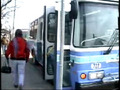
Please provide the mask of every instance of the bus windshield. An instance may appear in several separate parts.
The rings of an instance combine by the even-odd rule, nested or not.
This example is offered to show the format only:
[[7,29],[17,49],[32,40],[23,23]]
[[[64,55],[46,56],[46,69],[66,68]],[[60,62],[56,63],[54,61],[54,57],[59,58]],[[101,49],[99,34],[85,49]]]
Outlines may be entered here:
[[[115,29],[118,29],[118,6],[116,5],[109,4],[87,3],[79,3],[79,8],[78,17],[75,21],[74,36],[73,45],[77,47],[95,47],[108,46],[111,44],[108,42],[111,42],[111,38],[113,38],[113,33],[116,32],[116,36],[115,34],[114,37],[118,37],[118,30]],[[118,41],[117,39],[115,45],[119,45],[118,44],[119,41]]]

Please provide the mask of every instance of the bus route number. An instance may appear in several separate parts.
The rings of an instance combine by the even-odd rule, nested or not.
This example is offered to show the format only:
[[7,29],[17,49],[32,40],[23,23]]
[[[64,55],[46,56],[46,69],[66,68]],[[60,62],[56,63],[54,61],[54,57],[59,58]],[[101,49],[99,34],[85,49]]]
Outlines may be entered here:
[[91,69],[100,69],[101,67],[101,63],[92,63],[91,65]]

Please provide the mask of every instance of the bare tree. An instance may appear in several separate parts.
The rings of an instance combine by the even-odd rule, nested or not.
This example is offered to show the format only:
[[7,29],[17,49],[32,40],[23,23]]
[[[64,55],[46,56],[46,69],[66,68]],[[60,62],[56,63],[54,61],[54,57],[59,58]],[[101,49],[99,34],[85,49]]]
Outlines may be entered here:
[[9,23],[10,13],[14,11],[15,7],[16,6],[11,6],[10,3],[12,3],[13,0],[1,0],[1,30],[6,30],[10,33],[8,33],[10,37],[10,41],[11,39],[11,32],[12,28],[11,30],[11,25],[9,25]]
[[[13,12],[15,7],[13,6],[8,5],[14,0],[1,0],[1,28],[3,29],[2,25],[3,27],[3,25],[7,25],[5,24],[9,22],[10,14],[12,12]],[[8,27],[9,29],[9,26]]]
[[12,10],[9,9],[12,7],[7,7],[10,2],[12,2],[12,0],[9,0],[5,1],[7,0],[2,0],[1,5],[2,3],[1,7],[1,11],[2,11],[1,15],[1,19],[4,19],[2,18],[6,17],[7,14],[8,16],[8,12],[9,14]]

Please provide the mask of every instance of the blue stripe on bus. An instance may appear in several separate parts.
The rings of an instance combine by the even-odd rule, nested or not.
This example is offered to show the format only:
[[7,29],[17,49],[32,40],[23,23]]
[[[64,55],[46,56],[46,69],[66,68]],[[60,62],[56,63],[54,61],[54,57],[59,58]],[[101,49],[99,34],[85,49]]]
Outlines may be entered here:
[[[81,56],[89,56],[100,55],[104,55],[102,54],[106,51],[93,51],[83,52],[79,51],[79,52],[74,51],[70,51],[71,56],[72,55]],[[109,53],[112,54],[116,54],[120,52],[117,50],[113,50]],[[60,53],[60,51],[57,51],[58,56]]]
[[[103,55],[103,52],[99,51],[95,51],[93,52],[94,51],[88,52],[79,52],[71,51],[70,54],[70,59],[75,61],[76,62],[84,63],[95,62],[102,62],[107,60],[111,60],[111,58],[115,58],[116,60],[117,56],[118,58],[119,52],[118,50],[112,50],[110,54],[106,55]],[[60,51],[57,51],[57,61],[61,60],[60,59],[59,54],[60,56]]]
[[[104,55],[102,54],[106,51],[95,51],[83,52],[79,52],[71,51],[70,53],[71,55],[82,56],[91,56],[100,55]],[[114,54],[118,53],[118,50],[112,50],[110,54]]]
[[70,61],[73,61],[74,59],[74,62],[79,63],[85,63],[98,62],[104,62],[108,60],[111,60],[119,58],[118,57],[118,55],[116,54],[112,54],[108,55],[104,55],[92,56],[85,57],[84,56],[82,57],[81,57],[77,56],[79,57],[73,56],[70,57]]

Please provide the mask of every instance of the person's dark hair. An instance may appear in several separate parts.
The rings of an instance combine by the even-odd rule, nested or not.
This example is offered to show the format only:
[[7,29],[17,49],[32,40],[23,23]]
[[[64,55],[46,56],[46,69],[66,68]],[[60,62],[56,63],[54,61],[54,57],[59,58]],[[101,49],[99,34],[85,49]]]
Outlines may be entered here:
[[17,29],[15,33],[15,37],[22,37],[22,30],[21,29]]

